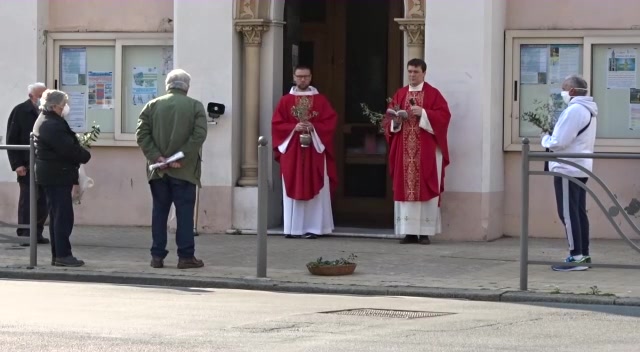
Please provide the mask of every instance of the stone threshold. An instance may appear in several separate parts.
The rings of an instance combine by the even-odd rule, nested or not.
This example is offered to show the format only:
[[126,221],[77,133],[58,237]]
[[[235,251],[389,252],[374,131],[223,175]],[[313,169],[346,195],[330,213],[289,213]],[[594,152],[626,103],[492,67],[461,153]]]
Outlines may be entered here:
[[[336,227],[334,231],[326,236],[337,237],[346,237],[369,238],[396,239],[393,228],[367,228],[345,227]],[[225,234],[250,235],[256,235],[257,231],[254,229],[228,229]],[[283,227],[274,227],[267,230],[268,235],[284,235]]]

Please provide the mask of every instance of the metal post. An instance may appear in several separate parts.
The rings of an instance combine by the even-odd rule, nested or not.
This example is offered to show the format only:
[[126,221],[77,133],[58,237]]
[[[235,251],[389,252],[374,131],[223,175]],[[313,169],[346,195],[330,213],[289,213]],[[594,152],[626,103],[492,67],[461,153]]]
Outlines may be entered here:
[[34,136],[32,132],[30,136],[29,159],[29,167],[28,171],[29,175],[30,202],[29,206],[30,210],[29,212],[30,216],[29,224],[30,238],[30,266],[33,267],[37,266],[37,215],[37,201],[38,197],[35,179],[35,155]]
[[200,191],[200,187],[197,187],[196,200],[195,210],[194,213],[195,213],[194,218],[195,216],[194,223],[194,229],[193,227],[194,236],[199,236],[198,229],[198,215],[199,211]]
[[264,136],[260,136],[258,140],[258,201],[257,238],[258,242],[257,257],[257,277],[264,278],[267,276],[267,218],[268,196],[268,166],[267,162],[268,154],[267,146],[268,142]]
[[522,142],[522,187],[521,224],[520,253],[520,290],[525,291],[528,289],[528,248],[529,208],[529,158],[530,146],[528,138],[524,138]]
[[[200,194],[200,188],[202,187],[197,187],[196,199],[194,213],[194,229],[193,227],[194,236],[199,236],[198,229],[199,212]],[[202,162],[202,148],[201,146],[199,153],[199,157],[201,162]]]

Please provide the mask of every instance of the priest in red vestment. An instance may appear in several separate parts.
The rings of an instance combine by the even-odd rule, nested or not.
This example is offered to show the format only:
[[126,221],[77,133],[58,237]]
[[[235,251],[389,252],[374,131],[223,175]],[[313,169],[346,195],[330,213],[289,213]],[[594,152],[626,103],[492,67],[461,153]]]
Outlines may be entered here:
[[394,200],[395,233],[400,239],[400,243],[415,243],[430,244],[429,236],[441,233],[440,206],[440,196],[444,190],[444,171],[449,162],[447,132],[451,115],[446,101],[439,91],[424,81],[426,70],[426,63],[420,59],[413,59],[408,62],[407,69],[410,84],[398,90],[390,102],[383,125],[389,148],[389,167],[393,185]]
[[309,85],[312,77],[310,67],[298,66],[294,71],[294,80],[296,84],[289,93],[281,98],[275,110],[272,120],[272,136],[275,160],[280,163],[283,188],[284,233],[286,238],[303,237],[312,239],[324,234],[331,233],[334,229],[331,201],[331,195],[337,185],[337,175],[334,156],[333,138],[338,116],[325,96],[319,93],[317,89]]

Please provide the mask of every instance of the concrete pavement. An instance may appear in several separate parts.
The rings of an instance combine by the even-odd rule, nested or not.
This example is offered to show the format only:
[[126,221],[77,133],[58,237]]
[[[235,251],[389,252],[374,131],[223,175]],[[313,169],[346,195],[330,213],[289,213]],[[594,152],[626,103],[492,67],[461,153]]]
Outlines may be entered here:
[[[316,351],[346,352],[357,351],[381,352],[402,351],[474,351],[563,352],[575,350],[629,352],[638,350],[638,322],[640,307],[630,307],[541,303],[531,304],[480,302],[428,298],[298,294],[235,290],[125,285],[0,280],[0,346],[0,350],[13,352],[76,351],[108,352],[241,351],[279,352]],[[410,317],[391,317],[384,313],[402,313],[399,311],[413,311]],[[345,310],[358,310],[361,314],[333,314]]]
[[[27,270],[29,262],[28,248],[20,247],[13,228],[0,228],[0,277],[182,286],[234,288],[319,293],[348,293],[460,298],[496,301],[547,301],[631,305],[640,305],[640,270],[593,268],[585,272],[552,272],[548,266],[531,265],[529,269],[529,292],[519,292],[519,239],[504,238],[491,242],[473,243],[441,242],[436,239],[432,245],[399,245],[396,240],[334,237],[328,237],[315,240],[285,239],[280,236],[270,236],[268,240],[268,279],[256,279],[256,237],[249,235],[202,235],[196,238],[196,256],[204,260],[206,265],[203,269],[178,270],[173,234],[169,235],[169,255],[162,270],[149,267],[150,228],[125,227],[75,227],[72,239],[74,254],[88,264],[81,268],[62,268],[50,266],[50,246],[42,245],[38,247],[39,267]],[[601,240],[592,242],[592,255],[595,263],[622,264],[640,264],[640,255],[621,241]],[[351,253],[356,253],[358,266],[354,275],[338,277],[323,277],[310,275],[304,264],[319,257],[330,259],[345,258]],[[530,260],[559,260],[566,256],[564,240],[535,239],[530,241]]]

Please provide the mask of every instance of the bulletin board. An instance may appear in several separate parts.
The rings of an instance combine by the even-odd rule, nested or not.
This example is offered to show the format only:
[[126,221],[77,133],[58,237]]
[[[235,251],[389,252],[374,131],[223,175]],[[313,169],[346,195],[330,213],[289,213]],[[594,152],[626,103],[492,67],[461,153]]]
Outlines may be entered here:
[[[579,44],[521,44],[520,49],[520,67],[518,87],[519,95],[519,116],[528,111],[534,111],[536,107],[536,101],[547,103],[552,106],[553,116],[556,120],[562,111],[566,107],[560,95],[562,83],[567,76],[575,74],[583,74],[583,46]],[[540,129],[528,121],[520,119],[520,137],[539,137]]]
[[135,133],[140,113],[147,102],[166,93],[165,82],[167,75],[173,68],[173,50],[172,46],[141,46],[123,46],[123,65],[122,80],[123,84],[122,109],[122,133]]
[[598,106],[598,123],[597,138],[621,139],[640,138],[640,76],[638,75],[637,56],[640,51],[640,43],[631,45],[625,44],[593,44],[592,49],[592,85],[591,94]]
[[76,132],[86,132],[90,130],[92,125],[96,124],[100,126],[101,132],[114,133],[114,121],[115,113],[113,100],[117,89],[114,84],[115,76],[115,46],[61,46],[59,62],[59,85],[58,89],[63,91],[69,95],[70,114],[67,119],[71,128]]

